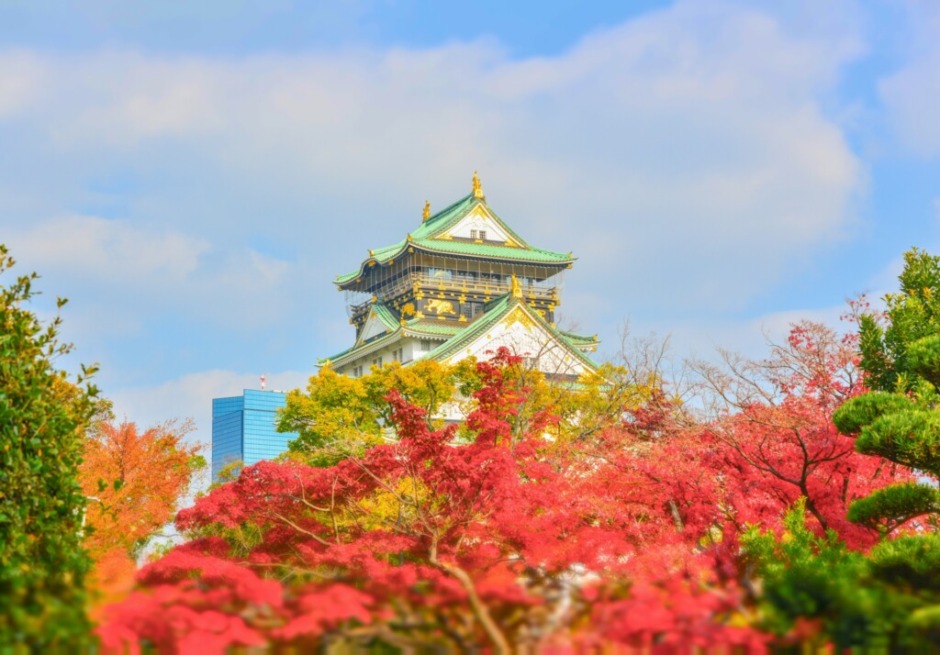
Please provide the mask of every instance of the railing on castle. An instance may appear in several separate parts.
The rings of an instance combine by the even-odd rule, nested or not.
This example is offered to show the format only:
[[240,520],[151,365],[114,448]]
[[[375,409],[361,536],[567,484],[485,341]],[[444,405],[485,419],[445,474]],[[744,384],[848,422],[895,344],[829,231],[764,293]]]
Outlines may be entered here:
[[[511,282],[508,276],[483,277],[453,273],[446,275],[436,275],[424,273],[411,273],[382,287],[376,294],[377,301],[388,301],[418,287],[424,290],[434,289],[441,291],[461,292],[493,297],[499,296],[510,292]],[[520,282],[524,297],[534,299],[557,300],[558,289],[556,285],[524,278]],[[371,298],[362,302],[349,305],[349,314],[353,317],[367,311],[372,302]]]

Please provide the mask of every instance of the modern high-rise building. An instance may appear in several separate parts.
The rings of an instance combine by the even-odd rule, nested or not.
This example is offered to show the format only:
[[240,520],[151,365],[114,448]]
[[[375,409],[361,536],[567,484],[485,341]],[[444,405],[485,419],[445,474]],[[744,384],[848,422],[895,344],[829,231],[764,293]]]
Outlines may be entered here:
[[286,396],[285,392],[244,389],[242,396],[218,398],[212,400],[212,473],[214,481],[225,466],[237,462],[249,466],[263,460],[274,458],[286,450],[288,442],[297,437],[297,433],[280,433],[276,431],[277,410],[285,406]]

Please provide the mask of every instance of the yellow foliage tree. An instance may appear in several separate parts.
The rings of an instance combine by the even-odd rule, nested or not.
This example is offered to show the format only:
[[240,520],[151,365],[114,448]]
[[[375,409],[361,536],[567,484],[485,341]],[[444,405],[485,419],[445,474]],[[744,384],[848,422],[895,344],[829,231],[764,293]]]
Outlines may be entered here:
[[290,443],[287,457],[320,466],[329,466],[346,457],[359,454],[369,447],[394,436],[387,430],[390,408],[385,398],[392,389],[398,390],[406,400],[428,411],[428,417],[436,416],[444,403],[453,400],[458,387],[471,369],[465,365],[452,367],[434,361],[424,360],[406,366],[396,363],[372,370],[369,374],[356,378],[338,374],[327,365],[310,378],[305,391],[295,390],[288,394],[286,406],[280,413],[278,431],[298,433],[298,438]]

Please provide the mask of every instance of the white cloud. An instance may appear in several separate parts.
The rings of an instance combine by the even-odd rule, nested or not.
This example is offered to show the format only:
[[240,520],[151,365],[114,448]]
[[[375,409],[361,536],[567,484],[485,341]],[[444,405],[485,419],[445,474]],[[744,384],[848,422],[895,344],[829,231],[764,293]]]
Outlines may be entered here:
[[60,295],[80,295],[84,308],[71,328],[79,333],[122,335],[133,334],[147,319],[166,311],[180,314],[181,319],[205,321],[249,328],[269,326],[277,322],[279,313],[291,301],[283,289],[290,267],[287,262],[263,255],[251,249],[217,252],[209,241],[169,229],[162,230],[139,227],[127,221],[89,216],[65,216],[37,222],[28,227],[14,228],[4,236],[25,269],[42,271],[45,288],[55,288]]
[[18,113],[38,100],[38,94],[44,83],[44,66],[38,57],[30,53],[18,51],[0,53],[0,121],[6,116],[10,116]]
[[156,425],[173,418],[184,419],[193,419],[196,425],[196,432],[189,438],[193,441],[211,445],[211,400],[215,398],[240,395],[243,389],[259,389],[259,375],[265,374],[268,389],[287,390],[304,387],[310,374],[294,371],[243,373],[230,370],[211,370],[192,373],[156,385],[115,389],[103,389],[104,395],[114,403],[114,411],[118,418],[126,418],[143,426]]
[[936,118],[940,113],[940,46],[937,52],[926,58],[918,60],[906,68],[884,79],[879,86],[880,92],[888,110],[890,123],[900,138],[903,145],[916,154],[927,157],[934,157],[940,154],[940,125]]
[[[0,223],[5,233],[22,234],[44,265],[64,271],[67,260],[89,281],[83,291],[98,317],[135,307],[144,323],[178,317],[225,327],[312,326],[302,335],[330,352],[335,323],[300,311],[343,312],[328,279],[356,266],[367,250],[396,240],[417,225],[425,197],[437,208],[468,192],[470,172],[479,167],[492,206],[536,246],[574,252],[581,259],[569,276],[564,308],[591,332],[612,333],[624,314],[664,310],[688,314],[743,307],[850,231],[852,202],[864,189],[864,171],[823,102],[843,67],[862,50],[854,28],[832,22],[802,33],[794,24],[747,6],[689,1],[592,34],[559,56],[513,59],[495,42],[484,40],[420,49],[361,49],[225,57],[166,55],[120,50],[68,55],[29,54],[39,74],[30,93],[17,92],[16,112],[0,114],[0,132],[24,136],[18,167],[0,165]],[[48,221],[46,185],[17,187],[19,170],[31,166],[34,177],[51,181],[61,214],[93,213],[85,207],[105,203],[110,217]],[[76,261],[55,234],[71,230],[87,252],[103,252],[95,263]],[[32,192],[37,228],[11,228],[13,217],[26,214]]]
[[20,255],[42,270],[62,268],[74,275],[88,276],[98,283],[108,280],[121,284],[138,284],[143,280],[157,276],[178,281],[185,279],[197,269],[200,257],[210,250],[210,244],[204,240],[190,238],[180,233],[141,229],[123,220],[110,220],[92,216],[73,215],[49,219],[12,233],[11,241]]
[[940,155],[940,123],[936,120],[940,112],[940,40],[936,37],[940,31],[940,7],[934,2],[908,2],[907,7],[911,29],[904,65],[897,71],[883,78],[878,86],[881,99],[885,104],[889,124],[908,150],[923,157],[935,157]]

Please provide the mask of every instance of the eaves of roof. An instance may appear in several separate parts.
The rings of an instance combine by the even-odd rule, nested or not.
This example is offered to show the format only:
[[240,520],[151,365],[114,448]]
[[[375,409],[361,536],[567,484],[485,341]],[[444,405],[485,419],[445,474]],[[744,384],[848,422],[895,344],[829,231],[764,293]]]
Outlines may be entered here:
[[591,371],[597,371],[597,364],[581,351],[579,346],[597,344],[596,337],[584,337],[561,331],[554,327],[536,312],[532,311],[524,301],[508,294],[492,301],[484,315],[463,327],[450,324],[437,324],[416,319],[408,320],[404,325],[398,324],[393,331],[372,341],[352,347],[329,358],[319,360],[320,366],[329,363],[338,366],[343,366],[353,359],[381,350],[396,342],[409,337],[443,341],[426,355],[426,359],[443,360],[454,355],[495,325],[517,307],[528,315],[531,320],[539,325]]
[[580,346],[596,346],[599,342],[597,335],[582,335],[562,330],[558,330],[560,336],[564,338],[573,345]]
[[317,364],[321,366],[328,364],[342,367],[352,359],[380,350],[404,338],[410,337],[435,341],[446,341],[465,329],[464,327],[448,325],[437,325],[429,323],[424,323],[414,319],[406,324],[395,323],[393,330],[387,334],[365,343],[359,343],[330,357],[319,359]]
[[370,256],[362,262],[359,269],[337,277],[333,282],[341,287],[354,281],[364,274],[370,265],[381,264],[395,259],[410,247],[428,252],[451,254],[475,257],[563,265],[571,264],[576,259],[570,255],[531,247],[487,206],[487,211],[520,246],[513,246],[457,241],[438,238],[468,214],[476,204],[485,203],[482,199],[475,198],[471,195],[461,199],[425,221],[405,239],[389,246],[370,250]]

